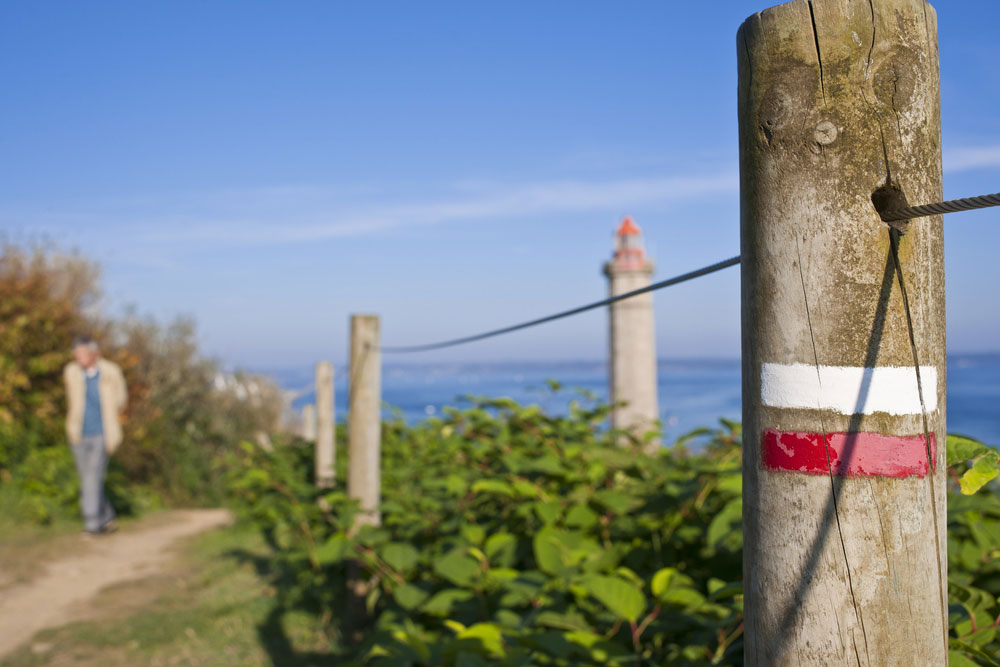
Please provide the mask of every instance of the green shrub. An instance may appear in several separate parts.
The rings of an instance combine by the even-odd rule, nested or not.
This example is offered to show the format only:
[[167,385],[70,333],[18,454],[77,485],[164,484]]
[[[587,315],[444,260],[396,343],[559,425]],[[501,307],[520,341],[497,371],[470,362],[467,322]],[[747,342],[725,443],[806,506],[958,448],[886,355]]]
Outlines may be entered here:
[[46,523],[56,516],[76,511],[75,475],[64,432],[65,397],[61,370],[71,360],[70,343],[76,333],[90,333],[100,341],[103,354],[121,366],[130,391],[123,444],[112,460],[108,477],[109,496],[122,514],[157,505],[160,498],[173,505],[218,504],[224,495],[220,459],[242,439],[271,434],[278,426],[283,401],[279,391],[267,378],[239,376],[240,385],[220,389],[214,386],[219,366],[199,353],[193,322],[182,319],[166,326],[130,312],[118,320],[104,318],[93,309],[100,295],[99,274],[96,264],[76,254],[63,254],[49,247],[25,248],[0,242],[0,484],[14,483],[25,516]]
[[[568,418],[553,417],[504,399],[475,401],[473,407],[410,427],[397,420],[383,424],[383,525],[350,532],[355,506],[341,490],[318,492],[312,485],[312,448],[298,442],[276,447],[271,453],[246,443],[232,464],[231,488],[243,517],[256,523],[277,553],[271,567],[280,605],[305,611],[327,621],[341,661],[393,665],[742,664],[741,525],[740,427],[732,422],[691,434],[708,441],[696,454],[685,450],[686,438],[655,456],[613,445],[609,434],[600,430],[607,408],[576,406]],[[998,458],[993,448],[956,435],[948,439],[949,489],[948,528],[951,664],[1000,665],[1000,502],[995,485]],[[349,581],[363,601],[346,596]],[[366,611],[367,623],[350,622]]]
[[[74,518],[79,516],[79,481],[72,452],[68,445],[45,447],[31,450],[8,481],[17,498],[17,510],[23,518],[39,523],[49,523],[58,518]],[[105,482],[106,494],[118,515],[129,515],[158,508],[162,504],[157,494],[150,489],[129,483],[121,467],[111,458]]]
[[47,447],[32,450],[17,469],[11,481],[18,492],[22,512],[28,517],[40,523],[47,523],[57,516],[64,516],[78,509],[79,484],[72,454],[67,447]]
[[349,532],[354,507],[340,490],[319,495],[307,481],[312,449],[290,446],[267,452],[246,444],[232,487],[244,514],[258,524],[278,551],[276,581],[282,583],[283,602],[331,619],[356,617],[344,592],[352,561],[360,564],[370,625],[352,628],[332,623],[331,633],[358,633],[362,640],[340,657],[378,664],[617,664],[636,660],[659,664],[736,664],[742,662],[741,533],[741,480],[738,424],[715,431],[702,454],[688,454],[682,446],[653,457],[617,447],[600,427],[607,415],[607,407],[575,408],[568,418],[547,416],[536,406],[522,407],[509,400],[478,400],[473,407],[410,428],[397,421],[384,425],[382,527]]

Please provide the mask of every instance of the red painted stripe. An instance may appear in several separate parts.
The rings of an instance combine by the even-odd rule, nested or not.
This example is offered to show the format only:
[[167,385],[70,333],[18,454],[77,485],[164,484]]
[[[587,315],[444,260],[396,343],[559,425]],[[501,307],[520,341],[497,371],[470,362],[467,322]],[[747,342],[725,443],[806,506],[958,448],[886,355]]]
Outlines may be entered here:
[[[924,436],[899,436],[865,432],[828,434],[767,429],[762,434],[762,461],[765,468],[774,471],[790,471],[811,474],[833,474],[843,476],[925,477],[928,471],[927,443]],[[930,446],[932,457],[936,455],[936,438],[930,433]],[[826,455],[829,446],[829,463]]]

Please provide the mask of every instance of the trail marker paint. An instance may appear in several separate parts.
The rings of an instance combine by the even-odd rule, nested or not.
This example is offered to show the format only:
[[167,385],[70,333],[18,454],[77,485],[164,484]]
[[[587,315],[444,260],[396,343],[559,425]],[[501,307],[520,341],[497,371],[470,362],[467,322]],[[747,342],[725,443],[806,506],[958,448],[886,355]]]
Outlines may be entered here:
[[[819,366],[804,364],[765,363],[761,367],[761,399],[763,404],[771,407],[831,410],[847,415],[882,412],[892,415],[921,414],[921,407],[917,384],[916,367],[878,367],[874,368],[839,366]],[[920,376],[926,411],[933,412],[937,407],[937,369],[933,366],[920,366]]]
[[[761,401],[766,406],[789,409],[829,410],[845,415],[884,413],[895,415],[921,414],[916,367],[880,367],[876,368],[769,363],[764,362],[761,375]],[[867,432],[835,433],[765,429],[761,436],[761,463],[766,470],[847,476],[924,477],[929,469],[927,440],[924,435],[897,435]],[[937,369],[933,366],[921,366],[919,372],[924,391],[925,409],[932,413],[937,407]],[[932,454],[936,451],[936,441],[932,433],[929,441]]]
[[[823,475],[832,474],[842,476],[925,477],[928,471],[927,440],[924,435],[900,436],[866,432],[848,433],[815,433],[767,429],[762,434],[762,464],[767,470]],[[936,438],[932,432],[929,442],[932,457],[936,455]]]

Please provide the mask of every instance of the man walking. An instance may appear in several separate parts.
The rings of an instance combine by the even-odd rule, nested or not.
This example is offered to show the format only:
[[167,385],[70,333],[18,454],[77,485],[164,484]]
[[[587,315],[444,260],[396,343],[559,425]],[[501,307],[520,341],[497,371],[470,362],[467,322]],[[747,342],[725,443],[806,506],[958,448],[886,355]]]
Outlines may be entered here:
[[68,409],[66,424],[67,437],[74,455],[80,481],[80,502],[86,533],[99,534],[113,530],[114,511],[105,495],[104,482],[108,458],[122,442],[122,432],[119,416],[127,404],[127,388],[119,365],[100,357],[98,344],[90,336],[77,336],[73,342],[74,361],[65,366],[64,372]]

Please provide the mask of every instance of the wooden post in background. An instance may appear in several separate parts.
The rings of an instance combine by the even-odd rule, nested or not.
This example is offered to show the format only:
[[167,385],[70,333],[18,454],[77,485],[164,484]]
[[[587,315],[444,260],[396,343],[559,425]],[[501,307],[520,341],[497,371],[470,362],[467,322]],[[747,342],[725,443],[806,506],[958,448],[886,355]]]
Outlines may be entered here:
[[876,190],[898,203],[941,200],[939,85],[935,11],[921,0],[796,0],[750,16],[738,33],[742,259],[745,661],[749,666],[822,665],[945,665],[947,661],[947,583],[945,491],[945,314],[942,228],[940,216],[914,221],[904,236],[882,223],[871,200]]
[[317,435],[317,421],[315,407],[314,403],[303,406],[301,417],[302,421],[300,434],[303,439],[309,442],[315,442]]
[[355,522],[355,526],[366,524],[376,525],[380,523],[380,487],[381,387],[380,336],[379,317],[374,315],[352,315],[350,326],[350,345],[348,443],[348,493],[350,497],[359,499],[361,512]]
[[316,408],[317,416],[317,432],[315,450],[315,476],[317,488],[331,488],[335,482],[335,435],[334,428],[335,422],[333,381],[334,371],[332,363],[327,361],[323,361],[316,364],[315,381]]
[[[610,401],[614,407],[611,414],[612,428],[627,431],[641,441],[648,432],[659,429],[658,372],[654,327],[655,323],[652,294],[648,293],[613,303],[609,307],[609,387]],[[615,234],[615,252],[612,260],[604,265],[604,274],[608,277],[610,295],[615,296],[648,286],[655,267],[645,254],[640,228],[629,217],[625,217]],[[643,444],[648,453],[655,453],[660,449],[661,438],[653,438]]]

